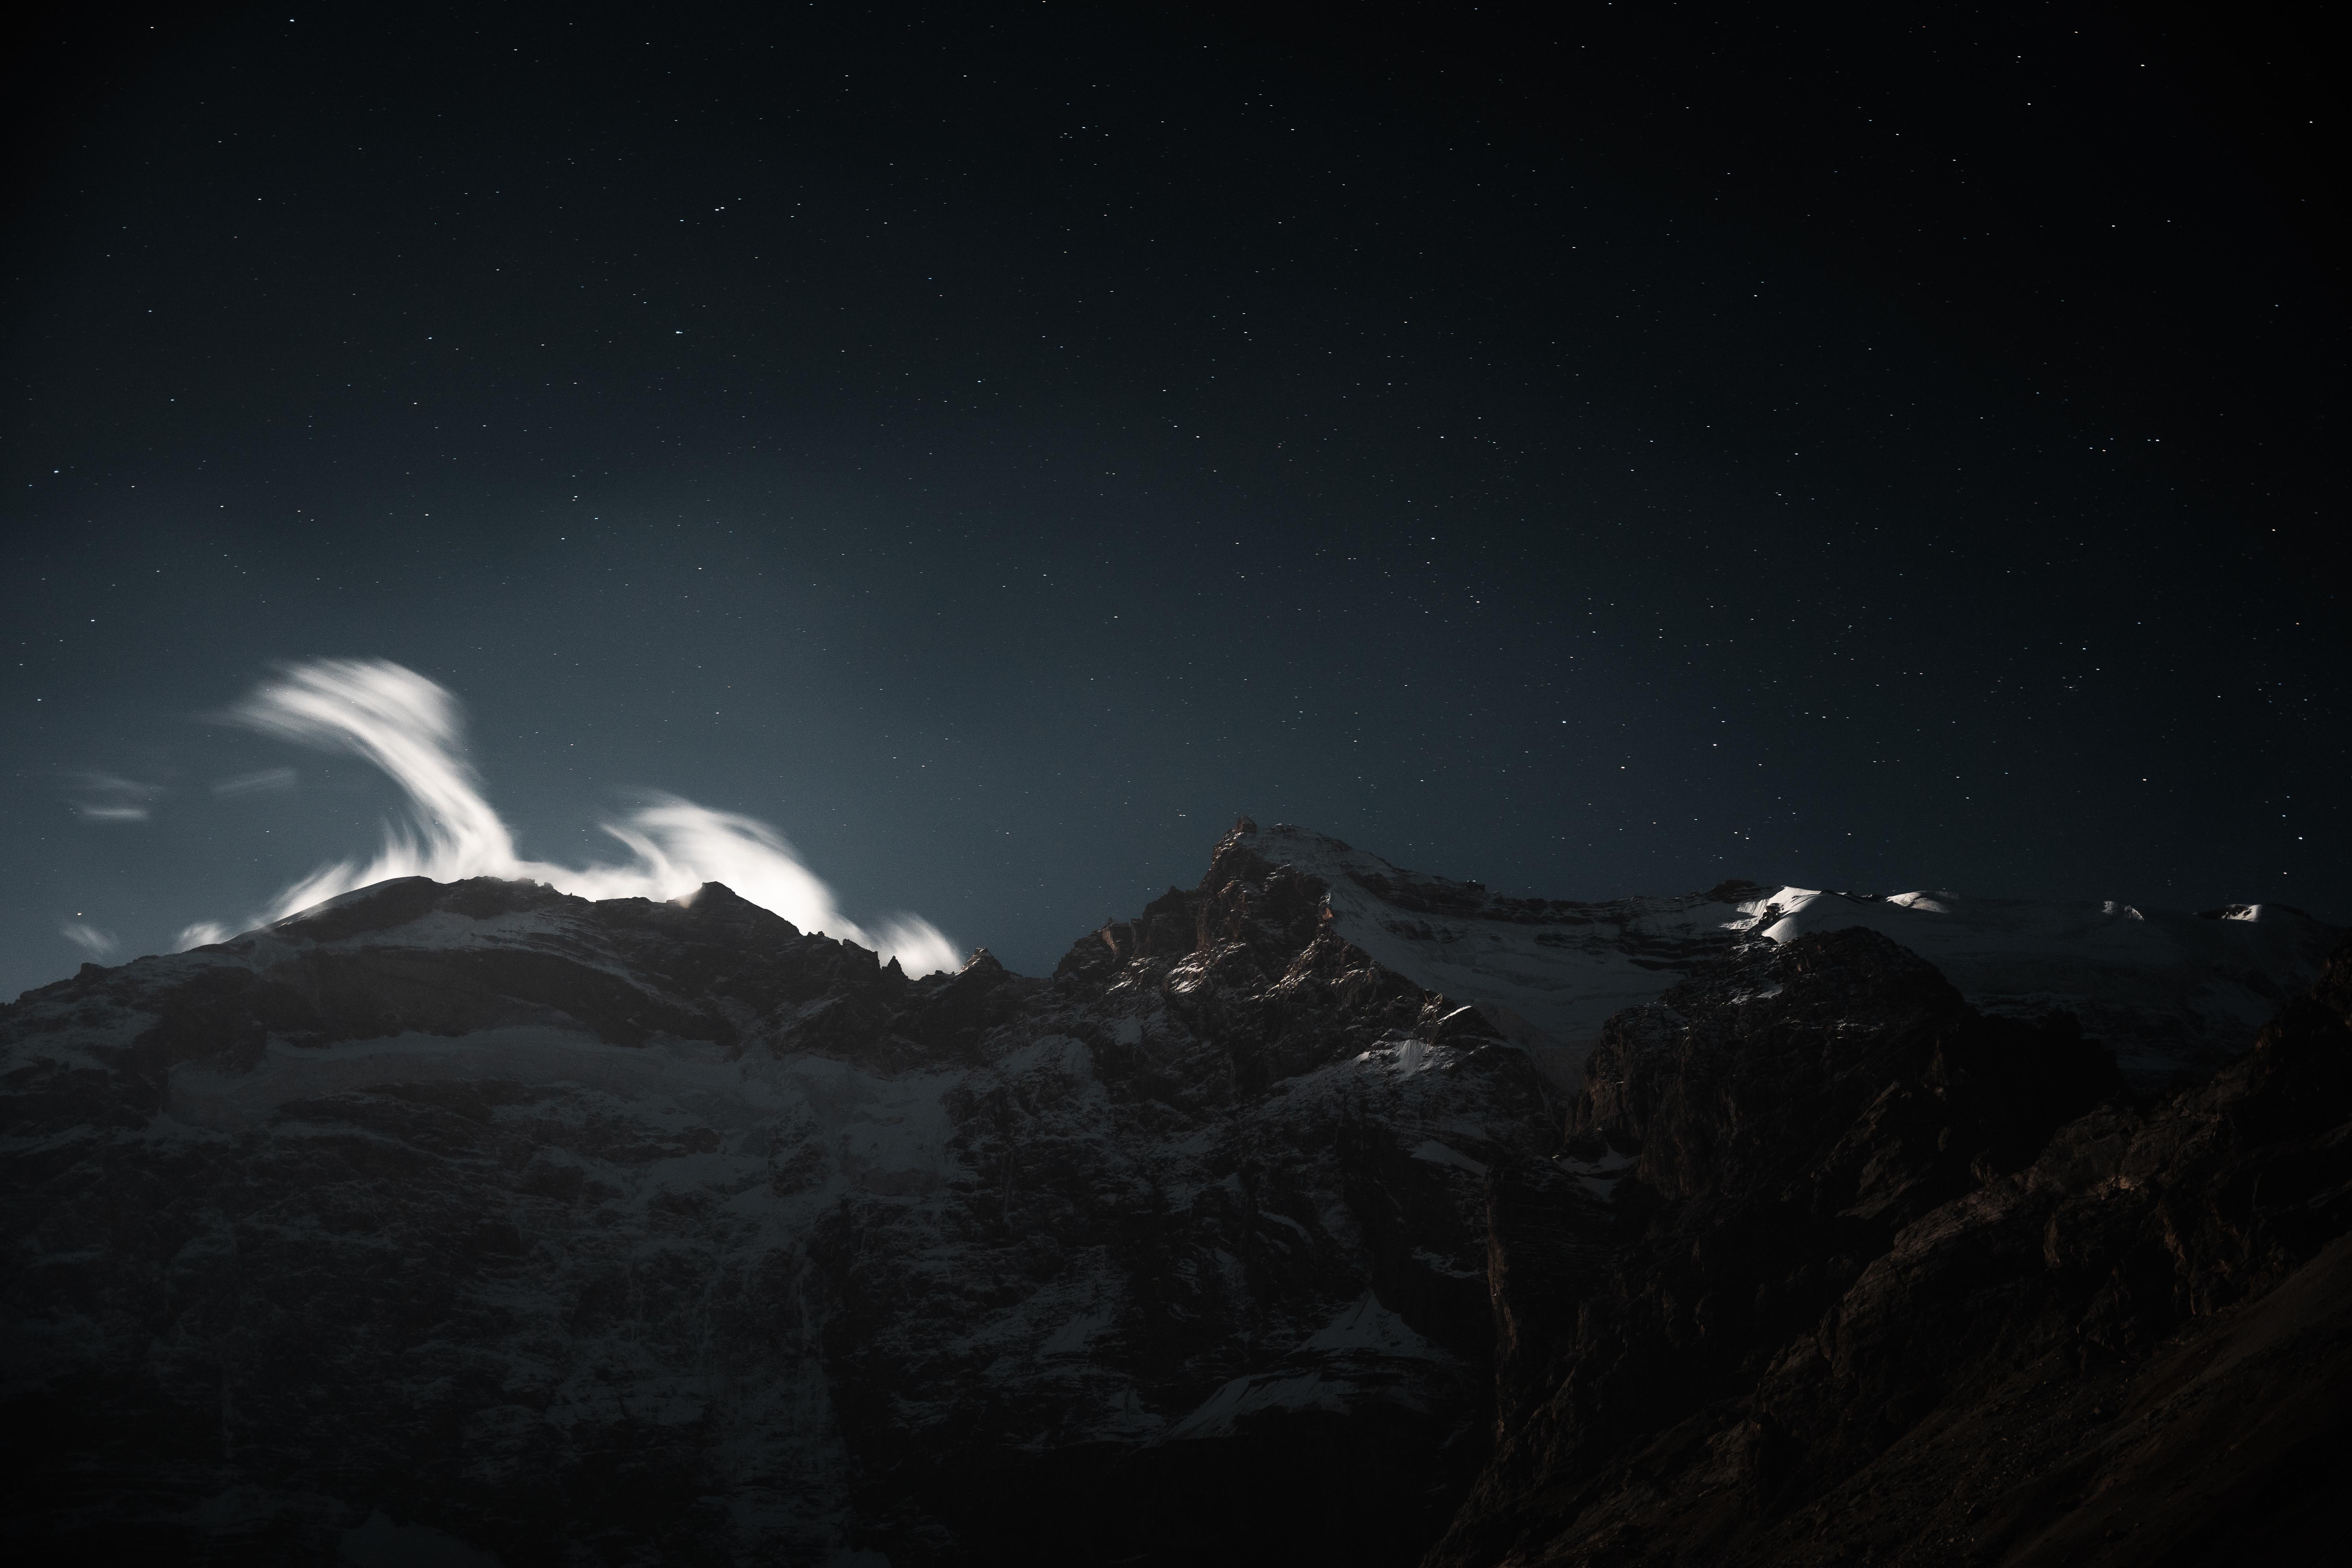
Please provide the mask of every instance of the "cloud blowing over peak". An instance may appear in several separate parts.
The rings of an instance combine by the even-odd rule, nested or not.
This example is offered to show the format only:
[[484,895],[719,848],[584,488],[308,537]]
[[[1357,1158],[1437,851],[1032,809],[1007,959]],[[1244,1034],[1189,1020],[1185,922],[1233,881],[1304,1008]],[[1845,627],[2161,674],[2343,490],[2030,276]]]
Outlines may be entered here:
[[956,968],[961,955],[941,931],[916,915],[891,916],[870,931],[843,916],[828,886],[806,868],[777,829],[752,817],[712,810],[675,796],[659,795],[603,828],[631,852],[628,862],[576,868],[521,859],[509,829],[488,802],[464,743],[462,706],[451,692],[409,668],[386,660],[318,659],[287,667],[229,710],[230,721],[314,749],[359,755],[385,772],[408,796],[404,818],[386,825],[384,840],[371,860],[329,863],[280,892],[265,919],[275,920],[349,890],[394,877],[423,876],[444,881],[479,876],[536,880],[583,897],[676,899],[716,880],[805,930],[855,942],[898,960],[910,975]]

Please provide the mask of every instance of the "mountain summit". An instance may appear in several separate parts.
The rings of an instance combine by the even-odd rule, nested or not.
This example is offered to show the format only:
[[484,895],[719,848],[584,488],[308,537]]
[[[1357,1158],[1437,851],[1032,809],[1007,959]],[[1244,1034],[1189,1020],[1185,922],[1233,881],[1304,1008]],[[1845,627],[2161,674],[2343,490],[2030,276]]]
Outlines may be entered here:
[[[194,1562],[879,1563],[1794,1562],[1826,1542],[1923,1543],[2000,1510],[2001,1541],[2079,1538],[2088,1489],[2181,1462],[2158,1422],[2126,1460],[2087,1444],[2196,1343],[2304,1344],[2335,1321],[2326,1260],[2346,1225],[2345,963],[2321,973],[2326,928],[2287,910],[2175,916],[1754,887],[1599,903],[1501,898],[1304,832],[1243,823],[1216,847],[1207,877],[1077,941],[1049,978],[1013,975],[986,953],[922,980],[709,885],[681,901],[586,900],[524,881],[380,882],[215,947],[79,973],[0,1010],[0,1237],[5,1237],[6,1468],[0,1522],[21,1561],[138,1552]],[[2084,1481],[2004,1502],[1997,1469],[1956,1469],[1933,1434],[1994,1432],[2018,1377],[2084,1377],[2097,1370],[2097,1411],[2052,1405],[2032,1450]],[[2233,1487],[2288,1485],[2305,1438],[2205,1422],[2176,1429],[2237,1443]],[[2296,1001],[2231,1056],[2231,1008],[2267,987]],[[2224,1057],[2222,1072],[2168,1094],[2131,1087]]]
[[1430,988],[1479,1003],[1570,1092],[1607,1020],[1623,1007],[1651,1001],[1701,966],[1756,935],[1777,942],[1862,925],[1926,957],[1981,1012],[2028,1018],[2067,1013],[2116,1054],[2126,1079],[2138,1089],[2158,1089],[2181,1072],[2205,1074],[2242,1049],[2285,998],[2309,986],[2342,931],[2287,905],[2236,904],[2192,914],[2142,909],[2119,901],[1995,900],[1937,890],[1874,894],[1727,881],[1701,893],[1588,901],[1494,896],[1483,885],[1408,871],[1333,838],[1281,824],[1264,830],[1245,819],[1222,852],[1293,867],[1326,883],[1337,931],[1385,966]]

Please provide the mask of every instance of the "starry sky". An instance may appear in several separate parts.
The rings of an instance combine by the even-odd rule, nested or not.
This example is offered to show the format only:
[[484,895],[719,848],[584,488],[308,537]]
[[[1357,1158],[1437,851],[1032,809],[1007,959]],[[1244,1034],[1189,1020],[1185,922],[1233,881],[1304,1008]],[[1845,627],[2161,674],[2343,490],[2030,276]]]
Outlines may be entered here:
[[2340,492],[2346,267],[2336,97],[2289,9],[1633,6],[1364,10],[1057,3],[993,6],[59,6],[19,24],[12,60],[0,620],[10,648],[0,687],[0,992],[169,946],[183,925],[250,910],[322,861],[367,852],[396,795],[373,770],[218,721],[277,663],[324,655],[397,660],[462,698],[485,786],[529,856],[593,858],[616,803],[653,788],[774,824],[856,919],[905,908],[1034,973],[1099,921],[1197,876],[1236,813],[1317,826],[1409,866],[1558,898],[1695,890],[1732,876],[1810,886],[2118,899],[2177,908],[2272,899],[2352,921]]

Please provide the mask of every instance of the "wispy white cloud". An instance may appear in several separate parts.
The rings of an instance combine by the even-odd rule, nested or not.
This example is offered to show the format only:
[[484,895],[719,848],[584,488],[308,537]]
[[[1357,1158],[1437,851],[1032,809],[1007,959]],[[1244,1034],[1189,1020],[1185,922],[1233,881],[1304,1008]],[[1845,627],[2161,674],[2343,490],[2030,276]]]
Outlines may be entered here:
[[197,947],[226,942],[235,933],[225,924],[215,921],[197,921],[183,929],[174,943],[174,952],[185,952]]
[[290,767],[275,767],[220,779],[211,784],[211,792],[216,797],[224,798],[290,790],[297,784],[297,773]]
[[88,923],[77,921],[65,923],[59,930],[64,938],[80,947],[95,960],[103,960],[117,952],[121,944],[113,934]]
[[97,822],[133,822],[148,820],[152,815],[151,803],[166,793],[163,786],[142,783],[100,772],[85,772],[69,776],[69,806],[84,820]]
[[[511,832],[488,802],[464,745],[461,707],[452,693],[415,672],[387,660],[320,660],[288,667],[231,709],[230,721],[302,745],[363,756],[397,783],[408,797],[404,818],[387,823],[383,844],[371,859],[328,864],[281,892],[266,919],[278,919],[342,892],[395,877],[422,875],[440,881],[483,876],[539,880],[582,897],[678,899],[717,880],[803,929],[855,942],[898,959],[910,974],[956,967],[960,953],[942,932],[917,915],[897,914],[869,931],[842,914],[828,886],[804,866],[779,831],[756,818],[709,809],[676,796],[657,795],[624,817],[602,825],[633,857],[627,863],[575,868],[521,859],[515,851]],[[186,946],[191,936],[217,927],[193,926],[182,935]]]

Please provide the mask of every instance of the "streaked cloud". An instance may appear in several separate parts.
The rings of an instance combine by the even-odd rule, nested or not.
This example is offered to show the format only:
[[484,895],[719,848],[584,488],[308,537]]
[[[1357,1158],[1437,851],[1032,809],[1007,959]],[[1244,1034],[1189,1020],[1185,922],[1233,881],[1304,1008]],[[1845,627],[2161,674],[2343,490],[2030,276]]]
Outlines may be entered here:
[[298,776],[294,768],[276,767],[232,776],[215,781],[210,787],[215,797],[225,798],[291,790],[296,784]]
[[94,960],[102,961],[119,951],[120,942],[112,933],[83,921],[76,921],[65,923],[60,929],[60,935],[85,951]]
[[199,921],[191,924],[182,930],[175,942],[173,952],[185,952],[194,948],[226,942],[235,932],[227,926],[218,921]]
[[152,815],[152,803],[167,793],[163,786],[146,784],[101,772],[84,772],[68,777],[68,805],[83,820],[106,823],[146,821]]
[[[805,930],[855,942],[899,961],[912,975],[958,967],[960,952],[939,929],[912,913],[891,916],[868,930],[843,915],[829,887],[805,866],[777,829],[751,816],[716,811],[672,795],[651,795],[636,810],[601,826],[633,856],[627,863],[574,868],[520,858],[510,831],[488,802],[464,744],[462,707],[451,692],[414,671],[386,660],[320,659],[289,667],[236,704],[227,716],[232,722],[318,750],[359,755],[383,770],[407,795],[404,816],[386,825],[383,841],[372,858],[327,864],[281,892],[265,919],[277,920],[346,891],[395,877],[424,876],[445,881],[481,876],[537,880],[582,897],[677,900],[715,880]],[[182,932],[184,945],[192,934],[220,929],[204,924]]]

